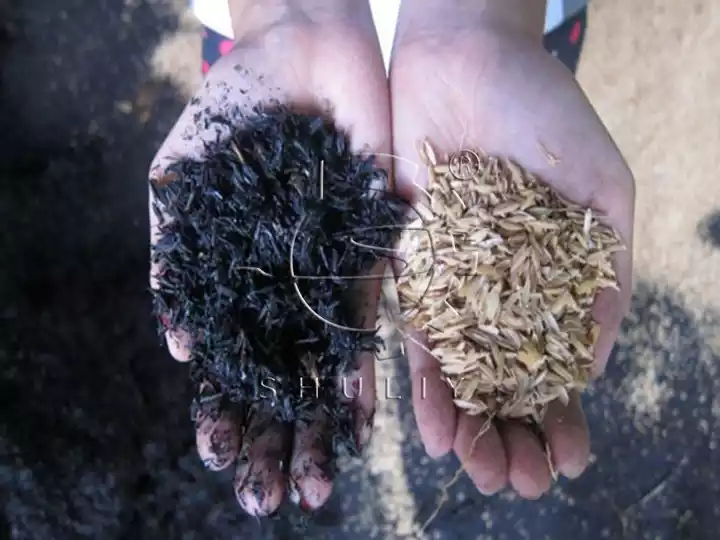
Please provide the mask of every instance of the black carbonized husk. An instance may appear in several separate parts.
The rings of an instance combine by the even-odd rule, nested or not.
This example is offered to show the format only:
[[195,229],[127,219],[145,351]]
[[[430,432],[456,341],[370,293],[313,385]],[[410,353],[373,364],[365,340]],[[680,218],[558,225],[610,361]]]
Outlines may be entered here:
[[[360,314],[371,299],[358,294],[359,276],[370,275],[376,262],[387,257],[399,235],[407,207],[398,197],[387,192],[387,172],[376,165],[372,157],[353,155],[349,139],[324,117],[298,114],[284,109],[259,111],[227,140],[210,145],[203,161],[184,160],[175,164],[166,172],[175,179],[164,185],[153,184],[156,200],[155,211],[161,220],[161,238],[153,247],[153,259],[162,270],[154,305],[162,327],[187,331],[194,344],[191,351],[191,376],[196,383],[208,380],[231,401],[246,404],[263,400],[272,406],[278,419],[288,422],[307,419],[317,405],[324,407],[331,416],[335,450],[352,441],[353,414],[342,398],[343,389],[334,382],[355,368],[360,351],[376,351],[380,341],[374,331],[348,330],[365,326]],[[312,386],[313,366],[301,360],[307,356],[314,359],[321,386],[317,399]]]

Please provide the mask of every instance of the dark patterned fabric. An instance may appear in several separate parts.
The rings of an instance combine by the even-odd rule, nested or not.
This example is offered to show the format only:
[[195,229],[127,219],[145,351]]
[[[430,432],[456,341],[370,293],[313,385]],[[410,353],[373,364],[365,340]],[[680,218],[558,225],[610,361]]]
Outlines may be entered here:
[[557,28],[544,37],[544,43],[545,47],[548,51],[559,59],[574,73],[576,72],[580,57],[585,35],[587,24],[587,10],[585,7],[576,15],[570,18]]
[[228,53],[232,49],[233,41],[206,27],[203,29],[202,52],[202,71],[204,75],[218,59]]

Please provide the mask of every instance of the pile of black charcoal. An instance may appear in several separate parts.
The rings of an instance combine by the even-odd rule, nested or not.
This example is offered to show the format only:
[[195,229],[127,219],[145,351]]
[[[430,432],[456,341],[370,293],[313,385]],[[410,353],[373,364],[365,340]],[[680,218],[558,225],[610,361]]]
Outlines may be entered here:
[[[203,160],[183,160],[172,165],[160,179],[154,180],[155,212],[160,221],[160,238],[153,247],[153,260],[159,269],[154,308],[163,330],[181,331],[189,337],[191,376],[197,387],[208,382],[229,402],[248,405],[265,401],[283,423],[308,419],[318,405],[330,416],[334,453],[354,450],[353,411],[336,380],[356,369],[358,356],[363,351],[375,352],[380,344],[374,327],[367,329],[362,315],[374,301],[360,292],[380,260],[386,260],[400,233],[408,206],[388,189],[388,173],[371,157],[354,153],[348,136],[323,115],[299,114],[283,108],[258,110],[228,137],[208,146]],[[320,391],[308,390],[308,380],[320,382]]]

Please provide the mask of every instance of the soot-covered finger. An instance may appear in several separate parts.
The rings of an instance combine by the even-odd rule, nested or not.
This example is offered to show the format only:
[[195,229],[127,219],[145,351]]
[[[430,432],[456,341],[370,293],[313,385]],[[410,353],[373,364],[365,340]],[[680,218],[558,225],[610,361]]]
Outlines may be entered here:
[[306,511],[316,510],[325,504],[331,495],[332,487],[332,464],[330,460],[330,449],[328,433],[329,426],[328,417],[319,408],[311,422],[298,422],[295,432],[294,448],[290,466],[289,489],[289,494],[292,501]]
[[191,359],[190,339],[189,335],[185,332],[181,330],[168,330],[165,335],[169,353],[179,362],[187,362]]
[[[164,331],[169,353],[179,362],[189,362],[191,355],[191,340],[189,335],[183,330],[171,327],[171,320],[170,309],[159,296],[158,292],[161,288],[161,281],[164,267],[155,260],[155,251],[160,249],[162,236],[161,225],[169,222],[170,218],[163,210],[162,205],[157,201],[151,188],[149,194],[150,230],[151,260],[149,280],[151,289],[155,292],[154,310],[159,319]],[[150,183],[165,184],[176,179],[173,174],[164,174],[156,169],[151,175]]]
[[256,410],[250,416],[247,430],[243,438],[243,444],[240,453],[234,481],[234,490],[238,503],[244,511],[253,516],[266,516],[275,512],[280,505],[285,494],[285,472],[291,439],[291,426],[271,419],[270,413]]
[[352,409],[354,414],[354,424],[355,442],[359,450],[366,448],[370,441],[372,435],[375,409],[375,398],[376,394],[374,372],[373,357],[369,354],[361,355],[360,368],[348,376],[342,376],[340,382],[343,398]]
[[198,454],[207,469],[214,471],[219,471],[227,468],[234,462],[240,449],[241,437],[241,418],[236,409],[223,408],[222,398],[209,383],[205,383],[201,386],[200,393],[194,404],[194,418],[196,433],[196,443]]

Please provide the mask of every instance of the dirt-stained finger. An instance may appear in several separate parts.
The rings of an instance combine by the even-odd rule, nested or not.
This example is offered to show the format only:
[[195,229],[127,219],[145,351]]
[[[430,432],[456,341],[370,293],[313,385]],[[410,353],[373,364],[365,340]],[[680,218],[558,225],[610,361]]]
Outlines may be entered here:
[[349,375],[341,377],[339,383],[342,397],[353,408],[355,417],[355,443],[360,451],[367,447],[372,437],[375,408],[375,398],[374,359],[372,354],[362,354],[360,360],[360,368]]
[[239,452],[241,439],[241,430],[240,419],[236,409],[223,408],[222,397],[209,383],[205,382],[200,387],[199,394],[194,403],[194,419],[196,434],[196,444],[199,457],[210,471],[219,471],[227,468],[234,462]]
[[[376,401],[375,370],[375,353],[365,352],[358,357],[358,369],[349,375],[341,377],[342,395],[351,402],[355,410],[355,430],[356,444],[360,450],[366,448],[372,435]],[[380,298],[387,261],[380,259],[368,272],[368,276],[373,278],[359,281],[358,294],[360,300],[359,305],[362,315],[359,321],[363,328],[372,329],[376,328],[378,304]]]
[[285,474],[291,439],[291,426],[271,419],[272,413],[255,409],[251,411],[238,460],[234,482],[234,490],[238,503],[244,511],[253,516],[266,516],[275,512],[280,505],[285,495]]
[[[158,314],[163,327],[166,328],[165,336],[168,350],[173,358],[180,362],[188,362],[191,357],[191,340],[187,333],[180,329],[171,328],[170,317],[169,313],[165,312]],[[150,220],[151,248],[157,244],[161,237],[160,226],[161,219],[168,219],[168,217],[163,215],[162,209],[156,205],[152,195],[152,190],[150,190]],[[151,254],[151,263],[149,279],[151,289],[156,290],[160,289],[160,279],[162,275],[162,268],[154,262]],[[156,181],[151,178],[151,182]],[[154,174],[161,174],[157,172]]]
[[240,434],[235,416],[229,411],[223,411],[216,417],[208,417],[196,428],[196,443],[199,456],[208,470],[219,471],[231,465],[237,456],[240,445]]
[[332,492],[332,464],[330,460],[330,447],[328,433],[328,419],[322,410],[318,409],[313,420],[306,423],[298,423],[295,430],[294,447],[290,467],[290,474],[288,482],[289,494],[292,501],[306,511],[316,510],[325,504]]
[[172,357],[179,362],[187,362],[191,359],[190,340],[189,336],[183,331],[176,330],[174,331],[167,331],[165,335],[168,349]]

